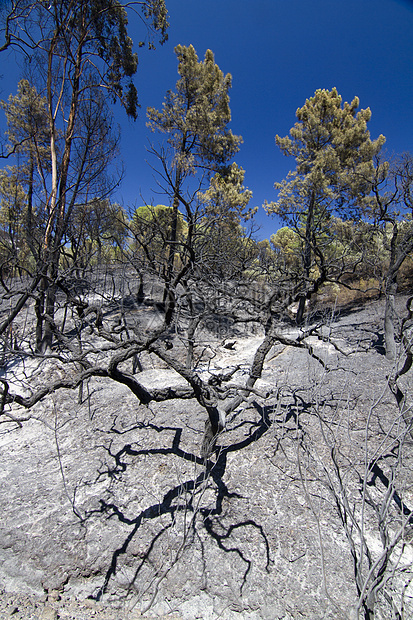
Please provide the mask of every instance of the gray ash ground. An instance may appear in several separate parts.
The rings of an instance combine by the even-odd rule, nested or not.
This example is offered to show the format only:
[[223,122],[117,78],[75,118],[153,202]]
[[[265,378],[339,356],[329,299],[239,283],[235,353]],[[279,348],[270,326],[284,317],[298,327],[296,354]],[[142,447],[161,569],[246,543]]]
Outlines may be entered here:
[[[115,620],[144,617],[216,620],[271,620],[355,618],[356,593],[349,546],[323,476],[332,472],[329,440],[334,437],[348,477],[348,492],[358,512],[359,481],[355,472],[364,472],[366,454],[386,450],[403,429],[401,420],[394,429],[397,408],[386,381],[393,368],[383,355],[383,302],[379,301],[338,313],[328,327],[330,343],[312,342],[314,350],[327,365],[327,369],[304,350],[276,345],[268,358],[258,389],[272,394],[267,400],[254,394],[231,415],[216,452],[206,464],[199,455],[206,414],[195,400],[174,400],[142,406],[128,389],[101,377],[89,380],[80,403],[78,392],[60,391],[35,406],[32,418],[19,427],[11,421],[0,425],[0,593],[0,618],[31,619]],[[235,334],[233,348],[225,348],[222,340],[210,338],[209,368],[216,371],[241,366],[232,379],[235,386],[245,378],[246,367],[261,339],[261,334]],[[64,370],[48,361],[27,369],[29,388]],[[413,507],[412,462],[406,461],[398,472],[404,505]],[[373,553],[380,553],[380,539],[373,512],[366,508],[364,528]],[[143,355],[141,379],[149,385],[161,378],[153,356]],[[411,575],[413,548],[407,536],[398,563]],[[372,497],[379,497],[385,490],[379,480],[371,488]],[[411,371],[402,379],[406,395],[411,395]],[[328,422],[329,438],[323,435],[320,420]],[[391,585],[395,591],[403,585],[395,578]],[[412,592],[405,590],[407,611]],[[402,317],[404,298],[397,300]],[[165,373],[162,380],[177,380]]]

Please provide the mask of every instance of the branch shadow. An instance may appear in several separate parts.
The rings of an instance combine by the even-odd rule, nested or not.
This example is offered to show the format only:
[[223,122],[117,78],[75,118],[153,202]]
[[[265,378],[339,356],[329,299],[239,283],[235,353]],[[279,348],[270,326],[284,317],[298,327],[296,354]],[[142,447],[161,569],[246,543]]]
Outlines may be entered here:
[[[98,601],[107,593],[111,580],[117,573],[121,556],[126,553],[130,544],[146,521],[157,519],[165,515],[170,516],[170,522],[162,525],[161,529],[153,536],[135,571],[125,598],[128,594],[147,562],[156,542],[172,527],[179,512],[186,511],[191,514],[191,526],[195,531],[196,525],[195,521],[198,514],[198,523],[223,553],[234,553],[246,565],[240,586],[241,594],[251,569],[252,561],[244,551],[240,543],[231,544],[229,540],[232,534],[245,527],[252,527],[259,533],[265,548],[266,563],[265,568],[268,573],[272,563],[270,555],[270,546],[263,526],[252,519],[248,519],[225,526],[218,517],[223,514],[223,501],[227,500],[243,498],[239,493],[231,492],[223,478],[227,468],[227,458],[229,453],[241,451],[265,435],[273,423],[270,417],[274,407],[262,406],[254,402],[253,407],[259,414],[259,419],[251,422],[251,432],[242,440],[228,446],[216,446],[215,451],[216,460],[202,458],[181,448],[182,429],[175,427],[164,427],[149,423],[145,425],[157,432],[170,431],[174,432],[170,447],[162,448],[137,449],[128,443],[116,452],[111,452],[111,446],[106,449],[115,462],[114,467],[99,473],[98,479],[105,475],[113,477],[125,471],[128,466],[125,456],[136,457],[143,455],[173,455],[202,467],[199,475],[174,486],[165,493],[160,501],[148,506],[133,518],[128,518],[116,504],[99,499],[100,508],[90,512],[89,516],[98,513],[116,519],[132,528],[122,544],[114,551],[102,584],[89,598]],[[212,485],[215,495],[212,507],[202,506],[202,496],[199,501],[194,500],[207,482]],[[160,581],[163,577],[158,574],[156,576]]]

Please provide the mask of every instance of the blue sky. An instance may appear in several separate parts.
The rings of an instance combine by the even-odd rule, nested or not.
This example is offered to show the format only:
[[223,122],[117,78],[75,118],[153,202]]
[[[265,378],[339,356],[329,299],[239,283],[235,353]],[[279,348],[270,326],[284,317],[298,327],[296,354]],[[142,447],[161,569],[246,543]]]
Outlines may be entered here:
[[[214,52],[216,62],[224,72],[233,74],[233,86],[231,90],[232,131],[243,136],[244,142],[235,160],[246,170],[245,183],[253,193],[252,207],[276,198],[273,183],[281,180],[294,165],[294,160],[281,155],[275,144],[275,135],[287,135],[295,120],[295,111],[319,88],[337,88],[344,100],[352,100],[357,94],[362,108],[370,107],[373,115],[369,127],[373,139],[381,133],[387,137],[386,148],[391,152],[413,151],[413,2],[397,0],[248,0],[167,0],[170,17],[169,42],[154,52],[141,54],[137,85],[142,107],[139,120],[133,125],[127,121],[122,122],[123,134],[122,144],[127,174],[121,191],[125,204],[140,203],[139,192],[148,201],[162,202],[162,197],[154,195],[149,189],[156,186],[151,176],[152,172],[144,161],[149,158],[144,148],[149,135],[144,124],[147,105],[160,107],[166,90],[174,87],[178,76],[176,59],[173,49],[179,43],[186,45],[193,44],[201,59],[208,48]],[[258,216],[261,237],[269,237],[278,224],[260,208]]]
[[[201,60],[209,47],[214,53],[216,62],[224,72],[233,74],[233,85],[231,93],[232,131],[243,136],[244,142],[235,160],[246,170],[245,184],[253,193],[251,207],[276,198],[273,182],[281,180],[294,165],[294,160],[281,155],[275,144],[275,134],[286,135],[295,121],[295,111],[319,88],[336,88],[346,102],[359,96],[361,108],[371,107],[372,117],[369,127],[373,139],[381,133],[387,137],[386,149],[391,152],[413,151],[413,1],[403,0],[212,0],[166,0],[170,16],[169,41],[154,51],[139,50],[140,62],[136,79],[141,107],[139,118],[135,123],[127,120],[120,109],[116,109],[116,118],[122,130],[122,153],[126,174],[116,199],[126,207],[139,206],[144,202],[165,203],[165,197],[155,195],[156,186],[151,169],[146,161],[154,162],[146,152],[147,140],[154,137],[145,126],[146,106],[160,107],[167,89],[173,88],[178,77],[176,57],[173,50],[178,43],[194,46]],[[261,227],[260,238],[269,237],[280,225],[260,208],[257,219]],[[138,20],[130,18],[130,34],[136,42],[142,37],[142,30]],[[6,99],[10,91],[10,81],[4,66],[0,71],[6,77],[0,84],[2,98]]]

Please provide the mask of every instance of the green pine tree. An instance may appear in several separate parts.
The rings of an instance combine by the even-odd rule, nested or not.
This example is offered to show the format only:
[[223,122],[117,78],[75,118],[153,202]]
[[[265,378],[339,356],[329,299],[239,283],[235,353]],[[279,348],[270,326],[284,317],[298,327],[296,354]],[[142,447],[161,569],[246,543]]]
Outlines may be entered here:
[[329,278],[329,266],[325,258],[325,249],[331,241],[331,217],[337,216],[343,219],[357,218],[364,201],[371,191],[371,183],[374,173],[374,158],[379,152],[386,140],[382,135],[372,142],[366,126],[372,115],[369,108],[356,112],[360,102],[357,97],[350,103],[342,103],[342,98],[334,87],[331,91],[319,89],[296,113],[297,121],[287,137],[276,136],[276,143],[285,155],[295,157],[297,166],[282,182],[274,184],[278,194],[278,201],[264,204],[268,213],[277,215],[300,236],[301,242],[300,256],[302,273],[302,281],[297,296],[299,303],[297,322],[302,323],[306,300]]

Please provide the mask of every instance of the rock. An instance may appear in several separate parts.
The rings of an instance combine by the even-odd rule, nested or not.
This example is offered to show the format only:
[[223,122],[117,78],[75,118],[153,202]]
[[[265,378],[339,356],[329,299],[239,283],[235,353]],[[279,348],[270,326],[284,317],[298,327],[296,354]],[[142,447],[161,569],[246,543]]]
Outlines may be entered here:
[[38,620],[57,620],[58,616],[58,611],[49,606],[45,606],[42,611],[40,615],[40,619]]

